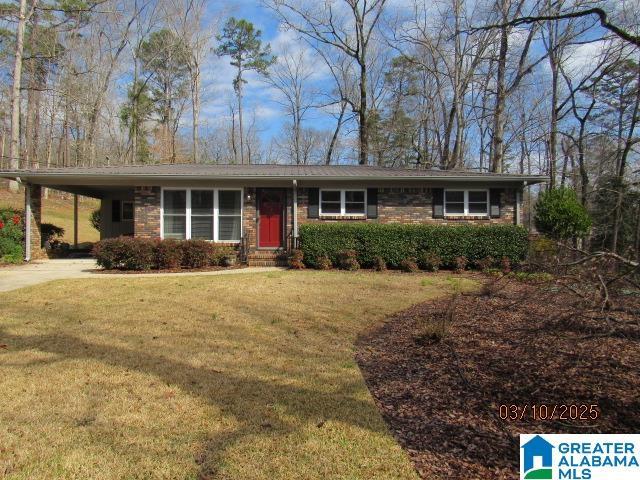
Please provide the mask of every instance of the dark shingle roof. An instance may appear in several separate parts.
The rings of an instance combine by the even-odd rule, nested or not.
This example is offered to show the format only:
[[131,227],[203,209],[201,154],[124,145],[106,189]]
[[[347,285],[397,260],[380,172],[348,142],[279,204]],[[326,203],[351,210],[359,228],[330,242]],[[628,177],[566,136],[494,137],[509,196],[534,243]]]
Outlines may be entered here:
[[432,170],[350,165],[276,165],[272,164],[246,165],[184,164],[160,164],[156,165],[112,166],[82,168],[47,168],[27,170],[0,171],[0,176],[7,178],[26,177],[86,176],[125,177],[189,177],[212,178],[274,178],[357,179],[419,179],[423,178],[454,179],[472,179],[530,181],[541,182],[546,181],[547,177],[536,175],[499,174],[452,170]]

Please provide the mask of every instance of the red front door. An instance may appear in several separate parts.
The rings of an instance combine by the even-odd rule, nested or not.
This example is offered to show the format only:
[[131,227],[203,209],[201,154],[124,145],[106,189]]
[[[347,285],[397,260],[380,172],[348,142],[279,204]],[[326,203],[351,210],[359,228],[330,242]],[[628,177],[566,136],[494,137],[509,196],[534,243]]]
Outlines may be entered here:
[[272,248],[278,248],[282,246],[283,226],[283,217],[284,195],[281,191],[262,190],[260,194],[259,201],[259,247]]

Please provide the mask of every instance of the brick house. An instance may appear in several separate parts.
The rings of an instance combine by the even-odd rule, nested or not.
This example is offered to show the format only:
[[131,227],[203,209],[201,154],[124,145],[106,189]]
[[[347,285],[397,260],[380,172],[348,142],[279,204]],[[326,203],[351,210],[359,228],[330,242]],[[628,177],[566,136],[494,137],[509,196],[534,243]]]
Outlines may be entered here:
[[41,169],[0,172],[0,176],[17,180],[25,185],[26,213],[32,221],[26,223],[25,248],[27,260],[40,249],[39,230],[42,186],[101,199],[101,238],[129,235],[150,238],[201,239],[237,246],[251,258],[263,260],[296,244],[299,224],[311,222],[357,222],[451,224],[519,224],[521,220],[523,189],[530,185],[545,182],[547,177],[540,176],[358,166],[270,165],[225,165],[179,164],[59,169]]

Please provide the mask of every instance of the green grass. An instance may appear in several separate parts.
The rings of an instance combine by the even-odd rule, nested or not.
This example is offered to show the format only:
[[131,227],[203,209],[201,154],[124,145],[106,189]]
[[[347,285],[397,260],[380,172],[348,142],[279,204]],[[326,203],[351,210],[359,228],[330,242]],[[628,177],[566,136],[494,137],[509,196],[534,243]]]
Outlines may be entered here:
[[433,284],[423,285],[424,276],[395,273],[289,271],[265,274],[59,281],[0,295],[0,344],[7,345],[0,350],[0,476],[10,479],[160,478],[283,479],[417,479],[409,460],[391,436],[373,402],[354,360],[354,342],[360,333],[394,312],[453,290],[445,275],[433,276]]
[[[48,198],[42,198],[42,223],[51,223],[65,229],[64,241],[73,244],[74,238],[73,211],[73,198],[71,194],[65,194],[67,198],[62,198],[60,192],[52,192]],[[92,227],[89,221],[89,217],[92,211],[99,208],[100,202],[94,199],[86,197],[79,197],[79,212],[78,217],[79,243],[90,242],[94,242],[99,240],[99,232]],[[4,182],[0,184],[0,207],[24,208],[24,192],[22,189],[17,193],[12,193],[8,191],[6,184]]]

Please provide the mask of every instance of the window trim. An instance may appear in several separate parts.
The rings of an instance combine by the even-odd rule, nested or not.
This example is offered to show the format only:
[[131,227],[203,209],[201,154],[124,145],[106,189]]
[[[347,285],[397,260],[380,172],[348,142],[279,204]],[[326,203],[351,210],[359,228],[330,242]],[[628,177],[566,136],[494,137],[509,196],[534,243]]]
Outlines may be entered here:
[[[488,189],[445,189],[443,197],[443,211],[445,217],[460,217],[464,216],[485,217],[489,217],[490,207],[490,197]],[[447,194],[449,191],[454,192],[464,192],[464,213],[447,213]],[[486,196],[486,204],[487,208],[484,213],[469,213],[469,192],[484,192]],[[478,203],[477,201],[472,203]]]
[[[185,228],[185,240],[191,239],[191,191],[212,191],[214,203],[213,212],[213,227],[214,231],[213,236],[213,240],[204,240],[215,243],[234,244],[239,244],[244,234],[244,227],[243,223],[244,213],[244,188],[224,188],[190,187],[162,187],[160,197],[160,238],[164,240],[164,191],[186,191],[186,204],[185,213],[186,217]],[[219,240],[219,229],[218,225],[219,221],[219,202],[218,191],[235,191],[240,192],[240,235],[240,239],[236,240]]]
[[[319,212],[319,217],[366,217],[367,213],[367,189],[353,188],[328,188],[324,189],[319,189],[319,196],[318,200]],[[349,191],[364,192],[363,213],[346,213],[346,192]],[[322,203],[323,193],[326,192],[340,192],[340,213],[323,213],[322,208]]]

